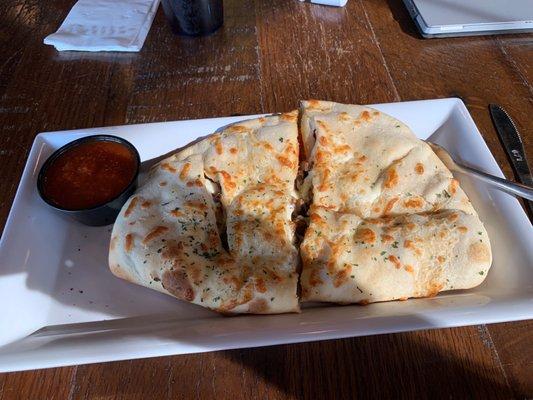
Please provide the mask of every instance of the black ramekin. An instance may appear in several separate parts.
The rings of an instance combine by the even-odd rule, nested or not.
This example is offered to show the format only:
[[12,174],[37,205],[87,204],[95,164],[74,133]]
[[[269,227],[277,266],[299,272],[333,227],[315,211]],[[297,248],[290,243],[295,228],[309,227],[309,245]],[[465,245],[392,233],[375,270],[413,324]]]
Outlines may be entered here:
[[[55,151],[45,162],[41,168],[37,180],[37,187],[39,194],[43,201],[56,210],[86,225],[93,226],[102,226],[112,224],[115,220],[124,204],[137,188],[139,170],[140,166],[140,157],[136,148],[129,142],[121,138],[110,135],[95,135],[78,139],[71,142]],[[70,149],[84,143],[94,141],[110,141],[119,143],[127,147],[132,153],[136,159],[136,170],[132,179],[125,189],[114,198],[107,202],[91,208],[70,210],[62,208],[53,202],[44,194],[43,181],[47,170],[57,158]]]

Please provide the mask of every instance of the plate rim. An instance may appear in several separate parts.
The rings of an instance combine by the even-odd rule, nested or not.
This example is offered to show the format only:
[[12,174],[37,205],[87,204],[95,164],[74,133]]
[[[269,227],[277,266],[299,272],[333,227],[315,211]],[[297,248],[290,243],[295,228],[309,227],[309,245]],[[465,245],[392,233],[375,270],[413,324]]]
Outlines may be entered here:
[[[450,314],[445,324],[441,319],[440,325],[432,325],[430,321],[424,321],[417,324],[412,322],[407,327],[399,324],[397,330],[394,326],[371,332],[363,331],[352,331],[349,327],[320,333],[315,332],[313,336],[305,336],[289,339],[286,335],[281,339],[264,340],[243,346],[241,341],[233,346],[226,345],[187,349],[179,344],[160,346],[158,351],[146,351],[133,355],[125,353],[101,353],[95,358],[82,359],[81,363],[88,363],[114,361],[132,359],[230,349],[235,348],[264,346],[341,338],[410,331],[424,329],[451,327],[520,320],[533,318],[533,306],[528,313],[511,306],[504,318],[502,313],[497,313],[497,317],[488,315],[486,308],[479,312],[479,305],[447,309],[443,309]],[[39,164],[40,152],[50,135],[67,135],[78,134],[82,136],[89,135],[105,129],[122,128],[126,126],[143,126],[166,125],[179,122],[225,120],[239,120],[252,118],[266,114],[256,114],[233,117],[224,117],[206,118],[159,122],[86,128],[63,131],[52,131],[42,132],[36,135],[30,150],[9,212],[0,239],[0,254],[4,252],[15,214],[14,210],[21,197],[29,178]],[[490,168],[489,172],[504,178],[502,171],[462,100],[454,97],[450,98],[419,100],[403,102],[373,104],[369,107],[389,107],[400,104],[407,105],[423,102],[449,103],[449,113],[444,119],[449,118],[451,114],[458,111],[462,113],[473,134],[479,136],[484,145],[483,152],[487,157]],[[0,372],[6,372],[81,364],[79,359],[73,358],[69,359],[66,352],[63,358],[59,357],[46,361],[41,359],[39,362],[23,361],[13,363],[13,352],[9,352],[14,343],[10,343],[0,348]],[[507,303],[514,304],[522,304],[532,301],[531,292],[524,292],[525,297],[509,299]],[[459,317],[470,308],[478,313],[471,315],[467,323]],[[413,318],[414,314],[370,318],[401,319]],[[525,211],[520,207],[521,216],[527,218]],[[20,340],[24,341],[33,338],[33,334]],[[32,173],[31,161],[35,161],[35,167]],[[449,322],[452,317],[456,314],[455,321]],[[497,306],[504,307],[505,303],[498,303]],[[83,334],[91,337],[91,332]],[[38,352],[39,347],[32,352]]]

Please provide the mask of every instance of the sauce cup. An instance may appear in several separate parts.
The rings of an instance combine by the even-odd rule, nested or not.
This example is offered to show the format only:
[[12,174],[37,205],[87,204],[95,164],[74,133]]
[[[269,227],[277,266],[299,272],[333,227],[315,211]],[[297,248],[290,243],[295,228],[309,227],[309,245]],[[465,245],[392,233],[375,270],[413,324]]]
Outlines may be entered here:
[[[95,135],[78,139],[71,142],[55,151],[45,162],[41,168],[37,180],[37,188],[40,196],[44,202],[57,211],[74,219],[86,225],[93,226],[102,226],[112,224],[115,220],[124,204],[137,188],[138,179],[140,164],[140,157],[138,152],[134,146],[129,142],[121,138],[110,135]],[[87,204],[82,207],[70,206],[62,204],[52,197],[46,187],[49,183],[52,174],[54,163],[59,161],[65,163],[64,159],[74,152],[77,147],[77,154],[83,154],[85,148],[90,149],[91,146],[78,147],[85,145],[99,142],[110,142],[121,145],[130,152],[132,157],[130,174],[132,178],[127,180],[123,187],[119,187],[114,189],[116,193],[113,196],[95,204]],[[65,177],[64,186],[64,190],[73,190],[73,186],[69,188],[69,182]],[[113,180],[109,179],[109,184],[114,184]],[[103,176],[99,175],[97,178],[101,179]],[[46,175],[50,172],[50,176]]]

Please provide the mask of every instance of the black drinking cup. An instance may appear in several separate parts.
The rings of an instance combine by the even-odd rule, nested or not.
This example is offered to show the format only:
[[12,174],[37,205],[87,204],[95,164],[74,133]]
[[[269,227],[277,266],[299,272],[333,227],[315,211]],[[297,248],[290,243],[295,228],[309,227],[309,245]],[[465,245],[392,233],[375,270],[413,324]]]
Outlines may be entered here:
[[223,24],[223,0],[162,0],[163,9],[169,21],[174,33],[184,35],[194,36],[207,35],[217,30]]

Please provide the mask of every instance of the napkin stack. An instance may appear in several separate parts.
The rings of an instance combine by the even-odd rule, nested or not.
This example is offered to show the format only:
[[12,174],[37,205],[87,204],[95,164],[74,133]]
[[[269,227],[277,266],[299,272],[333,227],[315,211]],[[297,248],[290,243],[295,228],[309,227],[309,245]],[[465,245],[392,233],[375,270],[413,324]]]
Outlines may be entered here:
[[59,51],[71,50],[82,51],[113,51],[132,52],[139,51],[143,45],[154,18],[160,0],[79,0],[74,6],[58,30],[44,39],[45,44],[52,45]]

